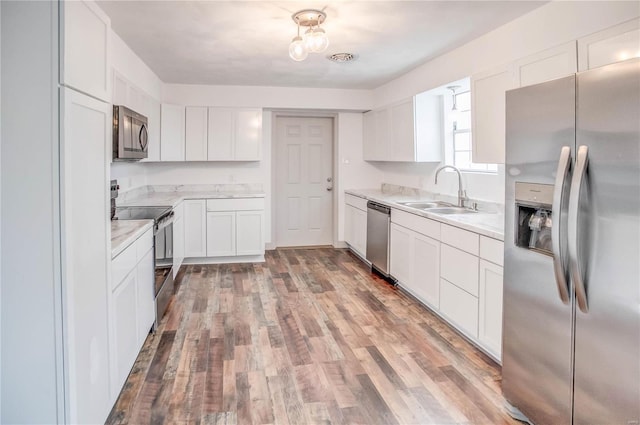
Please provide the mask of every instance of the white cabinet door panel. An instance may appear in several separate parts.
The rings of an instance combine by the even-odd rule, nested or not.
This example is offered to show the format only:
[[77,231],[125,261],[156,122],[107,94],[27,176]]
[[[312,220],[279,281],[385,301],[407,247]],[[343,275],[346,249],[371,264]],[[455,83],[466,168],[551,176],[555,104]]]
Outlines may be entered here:
[[185,107],[180,105],[161,104],[161,161],[185,161]]
[[441,244],[441,276],[462,289],[475,296],[478,296],[478,273],[479,261],[478,257],[472,255],[465,252],[449,246],[445,244]]
[[137,356],[139,350],[138,343],[138,334],[136,304],[137,286],[136,282],[137,278],[137,273],[134,269],[113,294],[115,330],[115,347],[117,372],[116,377],[116,388],[121,388],[125,381]]
[[353,236],[355,249],[364,257],[366,257],[367,229],[367,212],[359,209],[354,209],[353,213],[354,215]]
[[184,208],[184,257],[205,257],[207,254],[207,233],[206,204],[205,200],[183,200]]
[[352,206],[347,204],[345,207],[345,212],[344,235],[344,239],[346,243],[355,248],[355,227],[354,229],[355,212],[356,208]]
[[582,38],[578,40],[578,49],[579,71],[583,71],[618,62],[634,57],[640,56],[640,19],[634,19]]
[[208,119],[208,111],[206,107],[185,107],[185,159],[188,161],[207,161],[207,156]]
[[235,111],[234,156],[234,160],[260,160],[261,154],[262,130],[262,113],[261,109],[248,109],[240,109]]
[[379,160],[378,153],[376,147],[376,128],[375,111],[370,111],[363,114],[363,159],[368,161]]
[[234,154],[233,137],[234,123],[233,125],[234,116],[233,109],[229,108],[211,107],[209,110],[208,121],[209,119],[208,130],[208,160],[233,160]]
[[391,160],[412,162],[416,160],[415,153],[415,139],[414,114],[413,98],[390,107],[391,128],[390,147]]
[[66,1],[61,3],[63,7],[62,12],[61,45],[62,49],[61,80],[64,85],[95,97],[106,102],[111,100],[110,51],[110,18],[92,1]]
[[464,332],[473,338],[477,338],[478,334],[478,299],[443,279],[440,279],[440,311],[456,325],[460,327]]
[[412,264],[413,274],[413,289],[417,296],[423,299],[437,309],[439,305],[440,253],[440,242],[414,232]]
[[236,212],[206,212],[206,227],[207,243],[206,256],[210,257],[229,256],[236,256]]
[[236,255],[260,255],[264,254],[264,211],[236,211]]
[[375,132],[374,143],[372,147],[372,155],[374,160],[387,161],[389,160],[389,150],[390,130],[389,113],[388,109],[374,111],[375,121]]
[[411,249],[412,231],[391,222],[390,229],[390,274],[405,286],[413,290],[414,286],[411,274],[412,270],[411,263]]
[[526,57],[515,62],[513,66],[517,87],[523,87],[541,83],[573,74],[577,71],[577,49],[575,40],[560,46]]
[[136,351],[140,350],[155,320],[155,285],[154,262],[155,252],[152,245],[148,245],[148,251],[141,259],[136,268],[137,278],[137,292],[136,296],[137,304],[137,314],[138,318],[137,327],[137,346]]
[[502,326],[503,292],[503,268],[481,259],[480,264],[480,283],[479,306],[479,321],[478,338],[499,360],[501,358]]

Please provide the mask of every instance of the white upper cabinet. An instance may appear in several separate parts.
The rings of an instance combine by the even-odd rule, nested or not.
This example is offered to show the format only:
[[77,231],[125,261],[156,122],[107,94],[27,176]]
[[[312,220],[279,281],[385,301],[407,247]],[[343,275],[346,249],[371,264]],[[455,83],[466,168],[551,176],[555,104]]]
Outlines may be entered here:
[[60,66],[61,72],[60,76],[61,84],[92,96],[106,102],[110,101],[111,97],[110,56],[109,50],[110,42],[110,19],[93,1],[62,1],[61,16],[61,51],[62,60]]
[[618,62],[634,57],[640,57],[640,19],[634,19],[599,32],[589,35],[578,40],[579,70],[582,71]]
[[474,163],[485,163],[500,164],[504,163],[505,153],[505,92],[515,87],[514,78],[506,65],[495,69],[471,76],[472,118],[472,145],[473,151],[472,159]]
[[186,107],[185,140],[185,146],[186,150],[185,157],[187,161],[207,161],[207,146],[208,112],[206,107]]
[[146,113],[142,113],[147,116],[148,122],[148,157],[143,161],[160,161],[161,157],[161,106],[160,102],[147,95],[146,102],[147,104]]
[[232,108],[210,107],[208,118],[208,159],[226,161],[257,161],[261,159],[262,126],[262,110],[258,108]]
[[561,45],[538,53],[519,60],[512,64],[516,87],[522,87],[536,84],[571,75],[577,72],[577,46],[575,40]]
[[421,162],[439,162],[442,158],[442,122],[441,101],[439,96],[420,94],[408,99],[381,109],[365,113],[363,120],[363,156],[365,160],[376,161]]
[[180,105],[161,104],[161,125],[160,134],[161,148],[160,152],[162,161],[185,161],[185,107]]

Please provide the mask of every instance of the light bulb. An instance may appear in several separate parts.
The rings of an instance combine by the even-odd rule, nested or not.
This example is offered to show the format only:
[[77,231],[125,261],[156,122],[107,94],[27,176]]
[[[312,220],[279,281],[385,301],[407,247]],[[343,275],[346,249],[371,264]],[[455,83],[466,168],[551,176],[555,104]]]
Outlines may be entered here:
[[322,28],[318,27],[313,31],[312,37],[312,41],[310,50],[313,52],[322,52],[326,50],[329,44],[328,38],[325,32]]
[[454,105],[450,112],[449,111],[449,116],[452,122],[457,121],[459,118],[459,111],[455,105]]
[[313,49],[314,39],[313,34],[313,30],[310,26],[305,32],[302,37],[303,37],[304,44],[307,51],[314,51]]
[[308,51],[305,46],[305,44],[301,36],[297,36],[293,38],[289,47],[289,54],[292,59],[296,61],[302,61],[306,59],[308,55]]

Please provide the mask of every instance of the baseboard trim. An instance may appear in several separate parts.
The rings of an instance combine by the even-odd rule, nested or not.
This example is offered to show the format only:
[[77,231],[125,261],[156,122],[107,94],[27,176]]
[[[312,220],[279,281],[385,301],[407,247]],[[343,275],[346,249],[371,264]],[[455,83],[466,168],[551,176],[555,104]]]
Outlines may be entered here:
[[217,257],[190,257],[183,260],[183,265],[193,265],[216,264],[223,264],[246,263],[258,263],[265,262],[264,255],[252,255],[250,256],[239,256]]

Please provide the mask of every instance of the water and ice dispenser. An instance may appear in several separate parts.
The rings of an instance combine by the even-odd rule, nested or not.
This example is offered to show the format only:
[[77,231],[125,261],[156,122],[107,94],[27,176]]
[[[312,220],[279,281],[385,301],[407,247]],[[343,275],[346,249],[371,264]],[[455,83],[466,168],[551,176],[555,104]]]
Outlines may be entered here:
[[515,209],[516,239],[515,244],[520,247],[537,251],[552,256],[552,248],[551,231],[553,223],[552,211],[553,193],[554,185],[515,182]]

